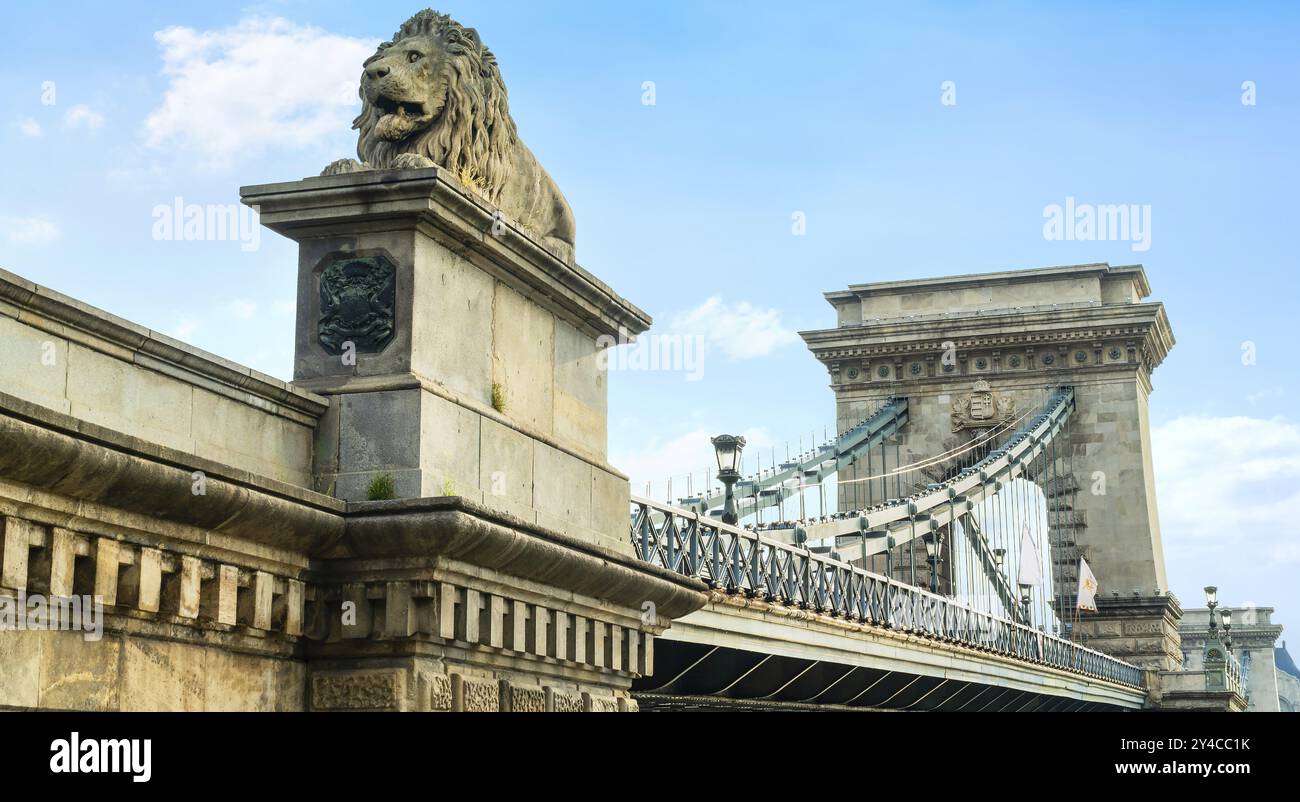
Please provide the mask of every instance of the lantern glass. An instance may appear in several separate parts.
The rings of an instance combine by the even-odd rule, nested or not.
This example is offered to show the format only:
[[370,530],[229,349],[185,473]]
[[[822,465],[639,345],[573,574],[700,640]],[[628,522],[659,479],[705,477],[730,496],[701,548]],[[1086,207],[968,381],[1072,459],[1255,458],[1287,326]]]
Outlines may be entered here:
[[923,538],[928,558],[935,558],[938,552],[938,541],[936,537],[932,536],[928,536]]
[[729,435],[720,435],[711,439],[716,455],[719,474],[738,474],[741,462],[741,456],[745,443],[745,438]]
[[1217,605],[1217,587],[1213,586],[1206,586],[1204,589],[1207,605],[1211,607]]
[[1222,621],[1225,628],[1230,628],[1232,621],[1232,614],[1230,610],[1225,608],[1221,612]]

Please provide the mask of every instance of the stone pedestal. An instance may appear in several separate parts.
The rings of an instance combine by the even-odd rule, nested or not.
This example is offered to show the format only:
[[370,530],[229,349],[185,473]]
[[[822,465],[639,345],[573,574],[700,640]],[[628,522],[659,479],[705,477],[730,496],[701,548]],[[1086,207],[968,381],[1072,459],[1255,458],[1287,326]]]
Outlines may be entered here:
[[641,333],[650,318],[580,267],[563,262],[501,217],[494,207],[439,168],[366,172],[242,188],[243,203],[259,208],[262,224],[300,243],[294,384],[333,399],[316,437],[316,489],[347,501],[366,500],[369,485],[380,473],[391,476],[397,498],[456,496],[595,543],[626,547],[628,481],[606,462],[607,383],[598,361],[598,337]]
[[1177,628],[1183,612],[1177,600],[1171,593],[1159,596],[1097,597],[1097,613],[1082,612],[1076,631],[1081,636],[1085,637],[1087,646],[1117,657],[1141,668],[1163,671],[1177,671],[1182,665],[1181,639]]
[[1226,687],[1221,675],[1216,677],[1213,672],[1202,670],[1188,671],[1161,671],[1151,688],[1151,704],[1156,710],[1182,712],[1245,712],[1248,702],[1239,689]]
[[[348,501],[344,536],[317,564],[304,609],[307,707],[318,710],[613,711],[635,708],[627,692],[633,679],[653,671],[654,640],[674,619],[704,604],[703,584],[637,560],[630,544],[628,479],[607,464],[606,382],[599,344],[646,330],[650,318],[580,267],[562,261],[439,168],[365,172],[242,189],[244,203],[258,207],[264,224],[299,243],[295,384],[331,402],[316,431],[314,476],[318,490]],[[395,499],[370,499],[372,482],[384,475],[391,477]]]

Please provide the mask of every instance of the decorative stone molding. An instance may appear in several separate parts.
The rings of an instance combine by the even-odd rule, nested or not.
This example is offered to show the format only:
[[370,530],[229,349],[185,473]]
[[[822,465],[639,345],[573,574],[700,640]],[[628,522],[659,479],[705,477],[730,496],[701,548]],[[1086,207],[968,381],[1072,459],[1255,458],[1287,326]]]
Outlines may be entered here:
[[15,517],[3,517],[3,571],[0,575],[0,593],[22,591],[64,597],[87,595],[99,598],[108,609],[198,629],[216,629],[295,639],[302,635],[307,585],[300,577],[277,575],[254,565],[238,565],[204,558],[181,550],[182,543],[160,547],[107,536],[48,526]]
[[[444,580],[389,580],[381,582],[314,585],[308,589],[307,636],[329,644],[363,640],[379,642],[402,639],[475,646],[533,661],[554,661],[576,669],[630,677],[652,674],[654,633],[629,626],[627,621],[559,609]],[[344,621],[341,612],[343,603],[350,604],[351,624]]]
[[500,710],[500,685],[495,682],[470,680],[459,674],[451,674],[452,698],[452,711],[457,712],[496,712]]
[[400,671],[374,671],[366,672],[313,674],[312,679],[312,708],[316,710],[399,710],[405,693],[405,673]]

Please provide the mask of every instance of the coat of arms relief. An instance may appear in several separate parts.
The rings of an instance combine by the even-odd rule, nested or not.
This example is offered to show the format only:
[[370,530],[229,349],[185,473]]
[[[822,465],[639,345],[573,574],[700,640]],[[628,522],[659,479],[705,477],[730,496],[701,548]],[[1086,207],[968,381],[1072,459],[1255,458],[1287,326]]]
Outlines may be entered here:
[[983,380],[978,380],[970,393],[953,399],[951,419],[953,433],[968,429],[990,428],[1008,422],[1015,414],[1015,399],[1009,395],[1000,394],[992,390],[988,382]]

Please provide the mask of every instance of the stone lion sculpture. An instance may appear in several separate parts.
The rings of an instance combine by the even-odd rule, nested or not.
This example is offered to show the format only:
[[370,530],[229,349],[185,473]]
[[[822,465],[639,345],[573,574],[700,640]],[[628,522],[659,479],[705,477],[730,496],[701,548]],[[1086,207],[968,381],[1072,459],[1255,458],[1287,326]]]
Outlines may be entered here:
[[494,55],[481,42],[478,33],[431,9],[415,14],[364,63],[359,92],[363,106],[352,127],[359,131],[357,150],[360,161],[345,158],[328,165],[321,175],[333,175],[375,169],[414,169],[440,166],[450,171],[463,184],[473,188],[529,232],[541,238],[560,258],[573,262],[576,223],[570,207],[550,176],[520,139],[508,109],[506,90]]

